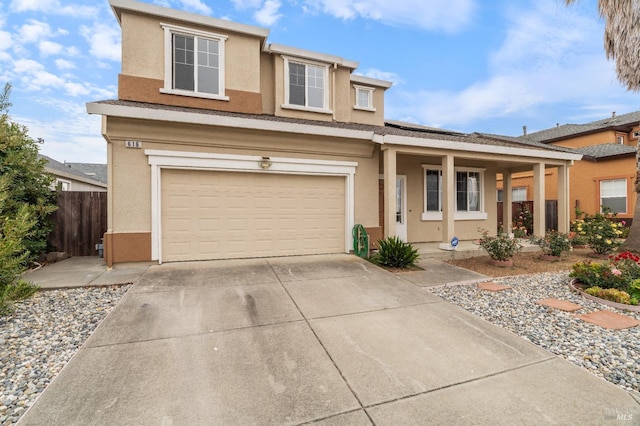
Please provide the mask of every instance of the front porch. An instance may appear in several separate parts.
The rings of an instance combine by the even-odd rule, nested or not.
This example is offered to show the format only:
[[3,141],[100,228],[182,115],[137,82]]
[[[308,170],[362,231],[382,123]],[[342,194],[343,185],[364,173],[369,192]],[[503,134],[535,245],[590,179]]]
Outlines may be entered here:
[[[472,257],[485,256],[489,255],[479,246],[475,240],[466,240],[464,241],[460,241],[455,250],[448,251],[439,248],[441,243],[437,242],[419,243],[412,243],[413,247],[419,250],[421,260],[422,259],[447,260],[454,260],[467,259]],[[522,249],[521,252],[533,252],[540,251],[540,248],[527,240],[521,240]]]

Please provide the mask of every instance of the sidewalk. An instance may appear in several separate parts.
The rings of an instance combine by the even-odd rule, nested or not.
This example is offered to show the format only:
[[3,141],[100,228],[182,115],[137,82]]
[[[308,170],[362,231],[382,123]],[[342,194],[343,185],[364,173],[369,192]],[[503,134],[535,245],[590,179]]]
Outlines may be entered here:
[[23,274],[23,279],[37,285],[43,289],[50,289],[93,286],[103,286],[134,283],[143,275],[154,262],[142,262],[121,264],[113,268],[109,269],[102,258],[91,256],[93,257],[74,257],[42,267],[36,270],[29,271]]

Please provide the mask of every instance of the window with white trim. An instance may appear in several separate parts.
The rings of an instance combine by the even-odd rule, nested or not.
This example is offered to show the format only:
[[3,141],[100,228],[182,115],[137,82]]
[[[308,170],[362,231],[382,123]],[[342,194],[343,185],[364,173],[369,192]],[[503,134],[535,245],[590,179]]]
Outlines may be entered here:
[[357,109],[372,111],[376,111],[373,105],[373,96],[374,88],[367,87],[354,85],[355,91],[355,103],[354,108]]
[[[512,189],[512,202],[516,202],[527,201],[527,187],[517,187]],[[497,189],[497,202],[504,202],[504,189]]]
[[600,180],[600,205],[609,208],[616,213],[627,213],[627,179],[621,179]]
[[164,24],[161,24],[165,32],[165,75],[164,86],[160,92],[166,93],[208,98],[222,100],[229,100],[225,95],[224,50],[226,36]]
[[285,57],[285,103],[284,107],[289,107],[307,109],[328,110],[328,65],[304,62],[291,59]]
[[517,188],[512,188],[512,201],[514,202],[518,202],[527,201],[527,188],[525,187],[515,187]]
[[[455,208],[454,219],[459,220],[482,220],[487,218],[487,214],[484,211],[483,196],[483,183],[484,169],[462,168],[455,168]],[[442,169],[437,166],[433,166],[423,165],[424,173],[424,202],[422,220],[442,220]]]
[[71,182],[69,181],[56,178],[55,185],[56,189],[59,191],[69,191],[71,186]]

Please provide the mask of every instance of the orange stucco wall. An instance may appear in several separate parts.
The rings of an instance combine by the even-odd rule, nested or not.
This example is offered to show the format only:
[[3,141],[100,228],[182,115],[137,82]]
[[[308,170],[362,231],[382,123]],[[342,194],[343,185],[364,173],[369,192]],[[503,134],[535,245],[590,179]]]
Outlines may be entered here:
[[[636,195],[634,184],[636,164],[634,156],[596,162],[585,160],[579,161],[569,168],[570,180],[570,197],[571,221],[576,218],[575,208],[589,214],[594,214],[600,210],[600,181],[611,179],[627,179],[627,212],[618,214],[618,218],[632,218],[636,200]],[[531,201],[533,192],[533,178],[532,173],[512,174],[512,188],[527,187],[527,199]],[[549,200],[557,199],[557,169],[547,169],[545,176],[545,198]],[[502,189],[503,185],[502,179],[498,179],[498,189]]]

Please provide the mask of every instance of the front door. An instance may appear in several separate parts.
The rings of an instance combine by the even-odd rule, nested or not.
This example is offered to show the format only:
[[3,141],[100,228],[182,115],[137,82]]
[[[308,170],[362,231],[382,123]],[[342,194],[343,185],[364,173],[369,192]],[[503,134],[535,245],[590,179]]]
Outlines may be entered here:
[[407,242],[407,228],[406,205],[406,176],[402,175],[397,175],[396,178],[396,235],[403,241]]

